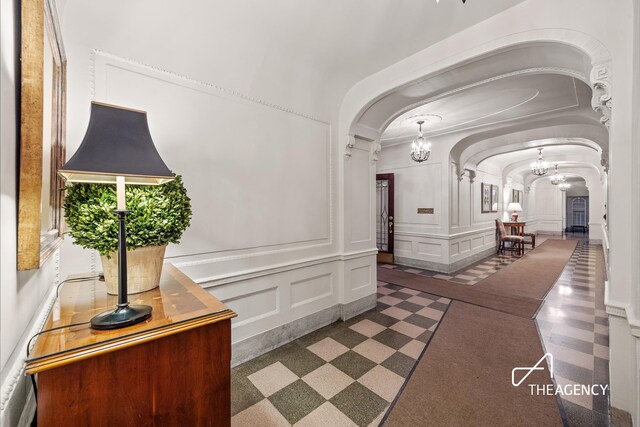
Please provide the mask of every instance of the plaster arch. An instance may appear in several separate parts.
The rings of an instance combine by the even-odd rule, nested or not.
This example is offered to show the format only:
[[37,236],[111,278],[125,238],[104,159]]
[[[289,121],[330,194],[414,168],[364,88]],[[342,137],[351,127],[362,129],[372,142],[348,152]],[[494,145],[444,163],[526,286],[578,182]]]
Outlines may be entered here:
[[466,169],[474,169],[478,164],[487,159],[504,153],[532,148],[559,145],[572,145],[590,148],[602,154],[601,164],[606,165],[609,146],[609,136],[607,130],[593,121],[576,117],[571,120],[565,118],[542,122],[533,122],[521,127],[508,127],[467,136],[454,145],[450,152],[452,162],[458,165],[459,175]]
[[[553,175],[553,164],[557,164],[563,168],[559,171],[562,175],[566,175],[567,168],[584,167],[594,169],[600,176],[601,174],[600,168],[593,163],[587,156],[581,156],[577,157],[571,156],[554,156],[550,157],[545,157],[545,160],[549,162],[550,166],[549,173],[544,176],[549,176]],[[503,184],[505,184],[515,176],[520,176],[525,183],[529,176],[532,176],[530,166],[530,161],[524,160],[508,165],[503,171]]]
[[[563,44],[582,51],[590,61],[592,66],[610,61],[610,53],[604,45],[594,37],[583,32],[569,29],[531,29],[516,33],[506,34],[486,40],[487,34],[495,34],[495,30],[483,33],[482,29],[474,27],[453,36],[360,81],[349,90],[342,101],[339,116],[339,133],[347,138],[358,134],[358,120],[364,111],[384,97],[409,85],[461,64],[469,62],[498,51],[533,43],[554,43]],[[593,72],[586,79],[585,70],[573,70],[576,75],[582,74],[587,83],[594,84]],[[387,119],[399,111],[404,107],[390,113]],[[461,49],[461,46],[474,46],[467,49]],[[371,130],[378,131],[370,126],[365,126]],[[499,19],[505,14],[494,17]],[[487,21],[476,27],[482,27]]]

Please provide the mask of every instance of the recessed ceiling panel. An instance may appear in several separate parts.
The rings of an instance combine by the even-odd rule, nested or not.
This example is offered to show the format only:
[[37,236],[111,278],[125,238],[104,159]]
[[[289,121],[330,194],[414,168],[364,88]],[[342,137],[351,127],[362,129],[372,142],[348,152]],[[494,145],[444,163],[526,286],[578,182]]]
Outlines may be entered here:
[[444,95],[403,113],[392,121],[383,134],[382,139],[383,144],[403,142],[405,138],[412,138],[415,134],[418,120],[425,120],[425,130],[427,134],[433,136],[445,133],[489,125],[548,112],[574,108],[578,107],[574,79],[568,76],[553,74],[513,76],[450,92]]

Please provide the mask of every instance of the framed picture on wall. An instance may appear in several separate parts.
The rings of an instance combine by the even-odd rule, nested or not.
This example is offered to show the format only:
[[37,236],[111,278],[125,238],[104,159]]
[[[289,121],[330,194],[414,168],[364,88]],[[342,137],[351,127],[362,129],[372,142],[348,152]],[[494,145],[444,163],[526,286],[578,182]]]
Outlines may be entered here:
[[66,58],[54,0],[22,2],[20,109],[21,113],[18,180],[17,270],[38,269],[62,242],[62,212],[64,182],[56,173],[65,160],[66,108]]
[[499,186],[497,185],[493,185],[493,184],[489,187],[491,187],[491,203],[490,201],[491,208],[491,212],[497,212],[498,210],[499,198]]
[[485,183],[481,183],[481,213],[487,213],[491,212],[491,185]]
[[511,202],[516,203],[520,203],[520,191],[516,190],[517,189],[512,189]]
[[523,191],[519,190],[518,193],[518,201],[521,205],[521,207],[524,202],[523,193],[524,195]]

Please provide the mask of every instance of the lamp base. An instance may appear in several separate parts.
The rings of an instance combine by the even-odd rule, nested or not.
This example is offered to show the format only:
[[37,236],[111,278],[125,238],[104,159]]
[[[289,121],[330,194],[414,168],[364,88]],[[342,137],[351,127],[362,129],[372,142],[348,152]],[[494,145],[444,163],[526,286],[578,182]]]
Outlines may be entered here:
[[118,306],[115,310],[101,313],[95,316],[91,319],[91,327],[94,329],[103,330],[116,329],[133,325],[141,322],[149,318],[152,312],[152,307],[144,305],[128,305],[124,306]]
[[514,222],[518,222],[518,214],[517,212],[513,212],[512,215],[512,221]]

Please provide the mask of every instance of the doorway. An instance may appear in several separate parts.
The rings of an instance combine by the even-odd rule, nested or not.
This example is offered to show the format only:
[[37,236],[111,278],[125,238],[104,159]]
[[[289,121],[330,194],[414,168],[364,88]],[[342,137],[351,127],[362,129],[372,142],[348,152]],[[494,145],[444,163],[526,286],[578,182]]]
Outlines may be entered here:
[[567,224],[566,231],[573,232],[580,231],[584,233],[588,231],[589,217],[589,197],[587,196],[570,197],[568,196],[566,200],[567,218]]
[[376,243],[378,251],[377,260],[380,263],[394,264],[393,250],[394,242],[393,236],[394,220],[394,174],[376,174]]

